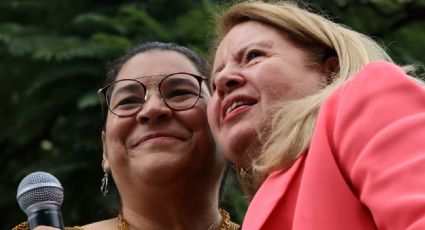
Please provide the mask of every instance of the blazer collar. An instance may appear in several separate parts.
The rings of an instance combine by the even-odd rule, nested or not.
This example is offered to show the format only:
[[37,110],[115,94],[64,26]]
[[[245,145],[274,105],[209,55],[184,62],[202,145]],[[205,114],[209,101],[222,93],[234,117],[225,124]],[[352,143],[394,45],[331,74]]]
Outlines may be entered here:
[[249,206],[243,222],[242,229],[260,229],[270,215],[272,211],[283,197],[287,194],[288,190],[291,188],[290,184],[295,180],[296,176],[303,164],[305,156],[308,153],[306,152],[298,158],[290,168],[278,170],[271,173],[262,184],[259,189],[256,193]]

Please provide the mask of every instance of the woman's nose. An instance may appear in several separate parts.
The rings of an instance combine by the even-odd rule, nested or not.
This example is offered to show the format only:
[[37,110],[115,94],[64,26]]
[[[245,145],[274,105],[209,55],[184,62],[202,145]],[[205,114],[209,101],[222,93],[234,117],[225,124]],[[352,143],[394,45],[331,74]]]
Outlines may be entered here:
[[148,97],[143,105],[143,108],[138,112],[136,117],[137,121],[143,124],[150,123],[155,123],[170,119],[172,115],[172,109],[167,106],[159,94],[153,94]]
[[235,73],[223,73],[225,72],[217,74],[217,75],[214,80],[214,85],[215,83],[216,90],[219,96],[222,97],[236,89],[246,84],[246,80],[245,77],[239,74]]

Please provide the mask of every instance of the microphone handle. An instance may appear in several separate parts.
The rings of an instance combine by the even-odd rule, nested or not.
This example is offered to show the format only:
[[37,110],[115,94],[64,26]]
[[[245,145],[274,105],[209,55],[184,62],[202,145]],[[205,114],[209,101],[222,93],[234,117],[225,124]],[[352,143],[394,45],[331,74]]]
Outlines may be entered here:
[[28,216],[28,220],[29,226],[31,230],[41,225],[57,228],[63,230],[64,228],[63,220],[59,206],[48,205],[46,208],[37,209],[30,212]]

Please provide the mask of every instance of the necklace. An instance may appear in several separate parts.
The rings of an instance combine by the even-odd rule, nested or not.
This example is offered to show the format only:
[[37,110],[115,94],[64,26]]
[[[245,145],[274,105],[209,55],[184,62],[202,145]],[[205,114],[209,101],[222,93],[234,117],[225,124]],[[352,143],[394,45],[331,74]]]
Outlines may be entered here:
[[[219,211],[221,215],[222,218],[220,226],[218,230],[231,230],[231,225],[230,216],[228,212],[222,209],[219,209]],[[118,216],[118,229],[121,230],[128,230],[128,223],[125,219],[121,211]],[[213,225],[215,223],[214,221]],[[212,224],[211,228],[213,226]]]

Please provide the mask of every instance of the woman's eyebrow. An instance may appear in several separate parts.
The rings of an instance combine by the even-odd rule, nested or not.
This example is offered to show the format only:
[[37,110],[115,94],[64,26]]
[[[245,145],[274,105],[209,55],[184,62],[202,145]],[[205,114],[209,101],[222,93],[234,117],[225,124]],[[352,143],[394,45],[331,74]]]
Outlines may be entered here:
[[[271,40],[264,40],[260,41],[255,41],[247,44],[238,49],[236,53],[232,55],[231,53],[231,55],[233,58],[237,60],[241,58],[242,56],[246,51],[248,49],[253,46],[267,48],[271,48],[273,45],[273,41]],[[213,81],[216,74],[217,74],[225,68],[225,64],[221,64],[214,70],[213,71],[211,75],[211,81]]]
[[135,84],[127,84],[127,85],[120,87],[116,90],[112,91],[115,93],[113,94],[124,92],[130,92],[139,90],[139,85]]

